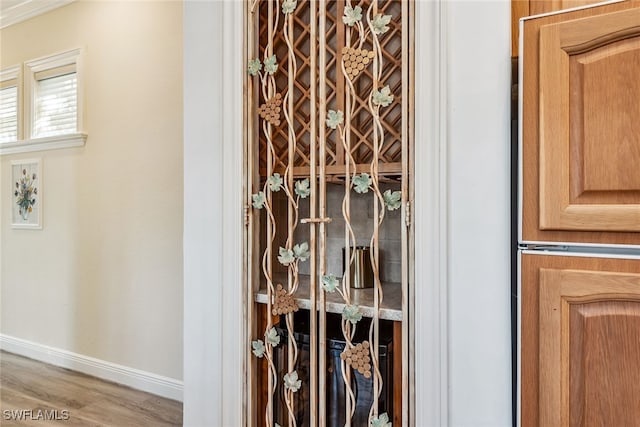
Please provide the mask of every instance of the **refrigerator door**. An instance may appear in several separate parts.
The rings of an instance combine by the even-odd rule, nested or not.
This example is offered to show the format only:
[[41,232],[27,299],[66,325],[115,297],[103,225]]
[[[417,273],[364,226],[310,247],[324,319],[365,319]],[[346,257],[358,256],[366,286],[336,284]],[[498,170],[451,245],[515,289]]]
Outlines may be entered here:
[[521,303],[521,425],[534,427],[583,426],[637,426],[640,419],[640,311],[640,259],[600,258],[575,255],[571,256],[528,251],[520,254],[520,271],[522,283]]
[[521,21],[520,72],[520,164],[519,239],[521,244],[542,249],[521,251],[519,258],[520,420],[522,426],[537,426],[639,425],[640,413],[640,275],[640,251],[640,70],[640,2],[634,0],[530,18]]
[[612,4],[522,20],[520,69],[522,86],[520,99],[521,209],[520,242],[569,243],[592,245],[640,245],[640,83],[640,1],[626,1]]

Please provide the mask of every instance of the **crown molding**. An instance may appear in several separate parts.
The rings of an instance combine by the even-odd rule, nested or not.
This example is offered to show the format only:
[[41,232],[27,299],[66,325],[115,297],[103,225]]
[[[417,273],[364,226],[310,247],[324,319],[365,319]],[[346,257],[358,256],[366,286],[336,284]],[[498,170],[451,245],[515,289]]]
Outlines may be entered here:
[[0,11],[0,29],[7,27],[45,13],[73,2],[75,0],[25,0],[5,8],[4,6]]

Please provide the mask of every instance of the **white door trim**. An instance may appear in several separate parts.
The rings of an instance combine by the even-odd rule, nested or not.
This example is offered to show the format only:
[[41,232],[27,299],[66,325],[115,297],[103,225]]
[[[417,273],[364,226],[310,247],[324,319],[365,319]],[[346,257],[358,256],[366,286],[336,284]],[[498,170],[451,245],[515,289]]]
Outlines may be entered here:
[[[421,331],[414,341],[412,362],[414,375],[412,403],[412,425],[439,426],[448,424],[447,236],[447,193],[446,82],[447,69],[446,28],[446,2],[416,2],[416,38],[415,42],[417,78],[415,107],[416,127],[416,146],[415,157],[422,167],[416,169],[416,195],[414,204],[415,246],[416,264],[414,292],[410,297],[414,302],[413,316],[414,331]],[[221,264],[222,300],[210,301],[211,310],[221,310],[224,323],[220,345],[222,352],[223,372],[219,382],[221,402],[221,425],[242,425],[242,396],[244,363],[238,355],[245,357],[249,352],[243,348],[242,317],[242,289],[240,285],[242,281],[242,269],[239,263],[242,238],[242,167],[235,167],[242,156],[242,116],[241,105],[232,100],[242,100],[242,78],[245,74],[241,44],[243,39],[242,2],[223,2],[217,4],[223,8],[221,36],[224,41],[222,50],[219,54],[222,78],[225,82],[222,113],[222,150],[225,160],[222,176],[223,188],[221,210],[223,232],[221,242],[209,242],[223,258]],[[185,364],[189,350],[185,347]]]
[[243,235],[243,172],[242,167],[243,85],[245,77],[243,51],[243,1],[185,1],[183,5],[184,49],[184,238],[184,408],[183,425],[188,426],[243,426],[243,355],[248,353],[244,338],[242,239]]
[[413,330],[415,334],[413,349],[414,381],[415,389],[413,418],[416,426],[448,426],[448,400],[449,386],[448,363],[448,256],[448,172],[447,105],[447,3],[438,1],[426,2],[416,2],[415,49],[415,162],[421,166],[415,168],[415,186],[416,190],[413,213],[415,232],[415,279],[413,294],[410,298],[413,303]]
[[244,85],[246,78],[244,51],[244,2],[234,1],[230,2],[224,1],[222,5],[223,26],[222,61],[224,65],[222,72],[223,93],[222,124],[222,165],[223,169],[222,218],[222,298],[221,302],[223,347],[222,364],[222,426],[243,426],[244,406],[244,385],[246,356],[249,352],[246,343],[247,330],[244,299],[245,295],[243,245],[244,233],[244,145],[243,139],[244,131]]

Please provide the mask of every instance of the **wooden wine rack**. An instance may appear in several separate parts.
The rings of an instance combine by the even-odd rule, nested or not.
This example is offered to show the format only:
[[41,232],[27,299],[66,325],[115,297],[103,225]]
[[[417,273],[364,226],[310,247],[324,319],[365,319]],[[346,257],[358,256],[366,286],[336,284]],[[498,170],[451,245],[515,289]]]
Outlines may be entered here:
[[[310,1],[299,1],[294,13],[293,36],[293,46],[298,62],[293,94],[294,104],[293,128],[296,136],[296,142],[293,170],[296,177],[309,177],[310,162],[311,116],[311,63],[326,69],[326,110],[345,110],[345,80],[340,68],[343,57],[343,47],[347,45],[346,39],[349,28],[342,22],[345,1],[326,1],[326,33],[318,36],[325,37],[326,55],[326,65],[310,59]],[[401,1],[378,1],[380,13],[391,15],[390,30],[380,38],[384,61],[381,80],[390,87],[393,95],[393,103],[381,112],[381,120],[385,133],[385,148],[380,154],[379,175],[399,178],[402,172],[402,138],[406,131],[402,118],[403,106],[408,100],[403,98],[403,85],[407,84],[407,77],[403,79],[402,60],[402,26],[403,18]],[[350,137],[352,154],[358,172],[368,171],[373,154],[373,121],[367,106],[367,95],[371,92],[373,84],[372,68],[366,66],[354,81],[356,92],[354,113],[352,117]],[[339,179],[344,172],[345,153],[336,131],[326,128],[326,170],[329,181]],[[282,174],[289,159],[287,123],[283,120],[273,131],[276,163],[274,171]],[[277,91],[286,90],[288,83],[287,46],[281,33],[276,33],[273,44],[273,52],[279,60],[279,72],[275,74]],[[263,52],[268,42],[268,3],[262,1],[259,5],[257,52]],[[266,176],[267,141],[261,133],[259,139],[259,164],[261,177]],[[359,2],[352,2],[353,6],[359,5],[366,11],[371,1],[364,0]],[[362,49],[372,50],[372,46],[368,41]],[[259,96],[258,106],[267,101]],[[316,111],[324,107],[318,104]]]

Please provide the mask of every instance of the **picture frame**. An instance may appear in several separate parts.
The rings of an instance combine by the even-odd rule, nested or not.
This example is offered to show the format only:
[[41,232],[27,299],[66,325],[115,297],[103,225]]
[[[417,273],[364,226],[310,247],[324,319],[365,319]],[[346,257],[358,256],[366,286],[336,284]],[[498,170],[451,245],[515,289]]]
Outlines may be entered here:
[[42,174],[41,159],[23,159],[11,161],[11,204],[11,226],[15,229],[42,229]]

